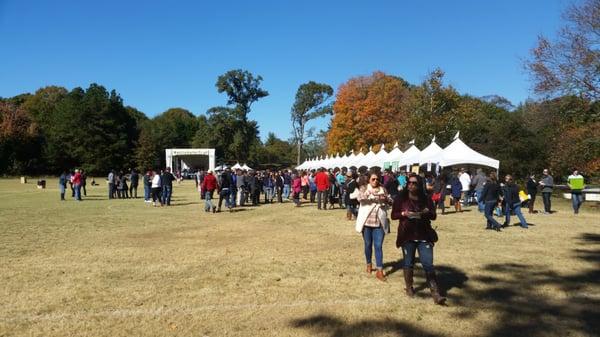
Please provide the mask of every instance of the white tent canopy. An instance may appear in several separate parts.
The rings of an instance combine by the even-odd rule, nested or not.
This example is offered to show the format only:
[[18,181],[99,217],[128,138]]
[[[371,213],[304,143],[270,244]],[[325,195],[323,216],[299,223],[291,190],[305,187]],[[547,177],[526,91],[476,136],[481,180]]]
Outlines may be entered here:
[[231,167],[234,171],[235,170],[242,169],[242,167],[239,163],[238,161],[236,164]]
[[245,164],[243,164],[241,168],[243,169],[241,170],[244,170],[248,171],[252,170],[250,167]]
[[411,165],[417,163],[419,163],[420,155],[421,151],[413,144],[408,150],[406,150],[400,159],[399,164],[399,166]]
[[499,161],[479,153],[469,147],[457,137],[456,137],[454,141],[443,150],[439,164],[444,167],[462,164],[469,164],[485,166],[494,168],[498,171],[499,167]]
[[378,167],[383,168],[383,164],[388,155],[388,153],[385,149],[385,144],[382,144],[380,149],[374,157],[372,163],[369,167]]
[[372,147],[370,147],[369,152],[357,162],[355,166],[358,168],[363,167],[363,166],[369,168],[371,167],[375,157],[375,153],[372,151]]
[[435,141],[435,136],[429,146],[422,150],[419,156],[419,164],[422,165],[431,163],[432,164],[439,164],[443,150]]
[[382,165],[386,168],[391,168],[392,170],[396,170],[399,164],[399,162],[402,157],[403,153],[399,148],[399,146],[397,142],[396,142],[393,149],[387,154],[386,158],[384,158]]

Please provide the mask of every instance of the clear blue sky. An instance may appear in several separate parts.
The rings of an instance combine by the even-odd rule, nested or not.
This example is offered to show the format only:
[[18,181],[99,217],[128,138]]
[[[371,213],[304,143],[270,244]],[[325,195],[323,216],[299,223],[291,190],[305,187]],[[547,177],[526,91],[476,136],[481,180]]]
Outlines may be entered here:
[[[184,107],[198,116],[213,106],[226,104],[226,96],[217,93],[214,85],[218,76],[231,69],[242,68],[264,77],[263,87],[271,94],[254,105],[250,118],[258,121],[263,140],[270,131],[287,140],[291,131],[289,113],[298,85],[311,80],[330,84],[335,89],[349,78],[379,70],[402,77],[412,83],[421,82],[428,71],[440,66],[446,73],[446,81],[461,92],[477,96],[496,94],[506,97],[515,104],[531,96],[530,83],[522,65],[539,34],[552,35],[561,24],[561,12],[570,2],[566,0],[428,1],[381,0],[377,1],[307,1],[107,1],[54,1],[0,0],[0,96],[8,97],[49,85],[60,85],[70,89],[95,82],[118,91],[127,103],[153,117],[171,107]],[[327,121],[321,120],[313,125],[323,128]]]

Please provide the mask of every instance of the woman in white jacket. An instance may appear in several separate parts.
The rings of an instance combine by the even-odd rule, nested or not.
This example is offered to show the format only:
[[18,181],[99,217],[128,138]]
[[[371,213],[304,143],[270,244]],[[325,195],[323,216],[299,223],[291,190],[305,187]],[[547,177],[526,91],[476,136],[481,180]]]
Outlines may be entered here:
[[369,175],[369,180],[367,184],[359,187],[351,197],[355,197],[360,202],[356,224],[356,231],[362,234],[364,241],[365,256],[367,265],[367,273],[372,273],[372,253],[374,245],[377,272],[375,273],[378,280],[385,281],[385,276],[383,272],[383,252],[382,247],[385,234],[389,229],[389,222],[387,218],[387,208],[392,202],[390,195],[380,183],[380,179],[378,175],[374,173]]

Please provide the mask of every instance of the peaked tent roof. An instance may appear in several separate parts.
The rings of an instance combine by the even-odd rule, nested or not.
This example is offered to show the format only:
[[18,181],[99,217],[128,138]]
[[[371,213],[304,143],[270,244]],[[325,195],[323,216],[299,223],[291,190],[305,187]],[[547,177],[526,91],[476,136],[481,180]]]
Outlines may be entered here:
[[443,149],[433,140],[426,148],[422,150],[419,156],[419,162],[421,165],[429,163],[434,163],[436,164],[440,162],[442,155]]
[[382,144],[380,149],[374,157],[372,161],[371,167],[378,167],[383,168],[383,164],[389,153],[385,150],[385,146],[386,145]]
[[407,150],[406,150],[399,161],[399,165],[402,166],[407,165],[411,165],[419,162],[420,151],[414,144]]
[[444,167],[461,164],[472,164],[486,166],[499,169],[499,161],[479,153],[469,147],[457,137],[453,142],[444,149],[441,156],[440,165]]
[[401,158],[403,154],[403,153],[400,149],[397,142],[395,143],[393,150],[389,152],[384,160],[384,163],[389,162],[398,162]]

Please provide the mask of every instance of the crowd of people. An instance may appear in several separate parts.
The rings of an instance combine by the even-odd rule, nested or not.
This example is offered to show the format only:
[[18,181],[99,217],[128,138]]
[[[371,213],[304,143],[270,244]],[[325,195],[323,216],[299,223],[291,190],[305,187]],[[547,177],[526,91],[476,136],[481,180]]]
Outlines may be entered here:
[[[328,170],[324,169],[299,171],[292,170],[234,171],[228,168],[223,171],[196,171],[195,183],[203,201],[205,212],[219,213],[223,206],[231,211],[238,207],[287,202],[292,201],[296,207],[312,204],[317,210],[344,209],[347,221],[355,221],[356,232],[362,233],[367,274],[375,273],[375,277],[382,281],[386,280],[383,268],[383,243],[385,235],[390,233],[390,218],[398,221],[396,246],[402,250],[405,291],[409,297],[414,297],[413,274],[416,251],[423,268],[435,304],[443,304],[445,299],[440,293],[433,260],[433,248],[438,236],[430,222],[436,219],[438,208],[442,215],[448,214],[446,202],[454,209],[454,213],[462,213],[465,206],[474,206],[483,214],[487,229],[498,231],[510,225],[513,214],[517,217],[522,228],[528,228],[528,224],[522,212],[523,207],[527,208],[530,214],[536,213],[535,203],[538,193],[542,194],[543,214],[552,214],[551,197],[554,187],[554,180],[546,168],[539,179],[533,173],[528,177],[522,189],[515,181],[512,175],[507,174],[501,180],[494,171],[488,174],[479,168],[472,174],[463,168],[455,171],[444,171],[438,174],[430,172],[420,174],[412,173],[385,171]],[[144,201],[155,206],[171,206],[174,181],[181,182],[181,174],[173,174],[169,167],[163,170],[149,170],[141,178],[144,188]],[[107,176],[108,199],[121,199],[136,198],[140,175],[135,169],[126,174],[112,170]],[[80,200],[86,195],[86,175],[80,168],[70,172],[63,172],[59,178],[61,200],[65,200],[65,191],[70,187],[73,199]],[[567,180],[571,193],[574,213],[578,214],[583,200],[584,178],[575,169]],[[502,225],[496,218],[504,217]],[[375,267],[372,259],[375,252]]]

